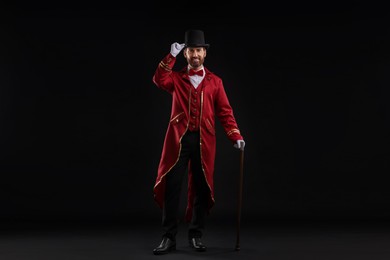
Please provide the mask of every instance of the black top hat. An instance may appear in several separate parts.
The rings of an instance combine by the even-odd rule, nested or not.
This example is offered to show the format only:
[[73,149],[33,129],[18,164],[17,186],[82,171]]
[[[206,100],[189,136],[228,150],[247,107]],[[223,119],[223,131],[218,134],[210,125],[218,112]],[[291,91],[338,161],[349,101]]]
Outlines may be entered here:
[[205,42],[204,32],[200,30],[187,30],[185,33],[185,47],[204,47],[207,49],[208,49],[210,45],[206,43]]

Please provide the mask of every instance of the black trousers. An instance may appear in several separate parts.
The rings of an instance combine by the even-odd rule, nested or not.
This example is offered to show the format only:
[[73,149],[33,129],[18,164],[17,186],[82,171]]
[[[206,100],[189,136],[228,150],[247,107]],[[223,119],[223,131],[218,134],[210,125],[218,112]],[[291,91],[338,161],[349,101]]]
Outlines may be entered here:
[[175,240],[176,235],[178,231],[180,198],[183,181],[185,174],[188,174],[188,167],[190,162],[192,172],[195,191],[193,214],[188,229],[188,234],[189,238],[202,236],[202,231],[205,226],[205,220],[207,213],[208,200],[210,192],[201,166],[200,147],[200,136],[199,132],[195,132],[187,131],[182,140],[182,147],[178,162],[176,164],[166,176],[166,185],[165,196],[162,219],[163,235]]

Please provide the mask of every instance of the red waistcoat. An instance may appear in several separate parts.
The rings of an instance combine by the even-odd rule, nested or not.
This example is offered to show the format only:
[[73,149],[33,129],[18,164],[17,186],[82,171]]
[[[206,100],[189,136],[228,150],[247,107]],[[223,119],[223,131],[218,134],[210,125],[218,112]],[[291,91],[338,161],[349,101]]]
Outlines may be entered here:
[[[165,194],[165,177],[174,166],[178,160],[181,148],[181,139],[187,130],[190,130],[191,118],[191,108],[199,108],[198,121],[197,126],[200,132],[200,137],[202,168],[210,191],[209,206],[209,211],[215,203],[213,178],[214,172],[214,164],[216,148],[215,123],[215,119],[218,118],[227,136],[234,145],[237,140],[244,139],[240,132],[221,79],[205,67],[205,76],[197,90],[192,86],[188,76],[186,67],[179,71],[172,70],[176,60],[170,53],[159,63],[152,80],[156,86],[166,91],[172,95],[172,101],[170,121],[166,133],[156,179],[153,191],[154,198],[160,208],[162,208]],[[189,169],[188,186],[188,198],[186,214],[186,220],[189,221],[192,215],[193,201],[194,195],[191,171]],[[198,106],[190,106],[195,94]],[[196,95],[193,91],[199,91]]]
[[201,82],[197,88],[193,88],[191,92],[191,96],[189,102],[190,105],[189,110],[189,130],[192,131],[199,131],[200,129],[200,125],[201,99],[201,95],[203,92],[203,82]]

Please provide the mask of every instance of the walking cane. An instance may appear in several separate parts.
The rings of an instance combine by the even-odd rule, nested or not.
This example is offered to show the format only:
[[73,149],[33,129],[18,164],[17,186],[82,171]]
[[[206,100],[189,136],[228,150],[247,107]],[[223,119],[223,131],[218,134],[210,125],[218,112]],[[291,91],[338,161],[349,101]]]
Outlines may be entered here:
[[238,194],[237,213],[237,226],[236,239],[236,243],[235,250],[238,251],[240,250],[240,232],[241,212],[242,197],[243,179],[243,173],[244,155],[244,151],[242,150],[240,150],[240,169],[238,185]]

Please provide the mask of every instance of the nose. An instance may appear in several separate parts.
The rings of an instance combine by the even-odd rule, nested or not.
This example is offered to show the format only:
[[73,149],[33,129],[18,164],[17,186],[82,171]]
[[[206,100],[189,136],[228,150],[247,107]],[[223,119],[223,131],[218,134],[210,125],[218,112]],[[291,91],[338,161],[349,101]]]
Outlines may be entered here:
[[192,58],[193,57],[197,57],[199,53],[196,51],[195,51],[191,53]]

